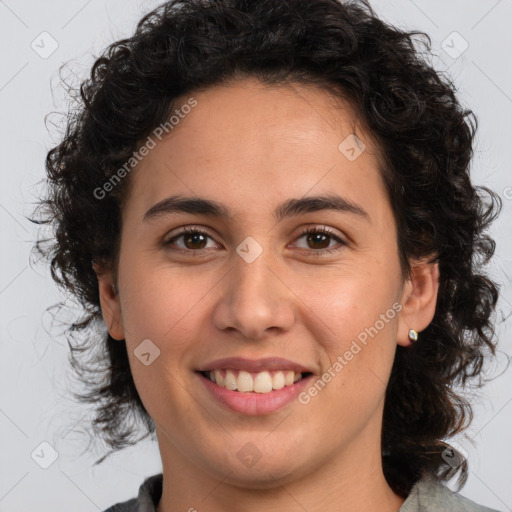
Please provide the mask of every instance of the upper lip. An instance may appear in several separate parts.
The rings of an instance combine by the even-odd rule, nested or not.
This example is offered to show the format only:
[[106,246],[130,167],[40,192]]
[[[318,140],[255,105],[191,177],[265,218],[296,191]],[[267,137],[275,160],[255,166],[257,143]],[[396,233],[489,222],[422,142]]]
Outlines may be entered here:
[[314,373],[312,370],[300,364],[283,358],[275,357],[270,357],[258,359],[250,359],[239,357],[229,357],[215,360],[202,366],[198,371],[208,371],[226,369],[243,370],[249,372],[258,372],[268,370],[284,370],[293,371],[297,373]]

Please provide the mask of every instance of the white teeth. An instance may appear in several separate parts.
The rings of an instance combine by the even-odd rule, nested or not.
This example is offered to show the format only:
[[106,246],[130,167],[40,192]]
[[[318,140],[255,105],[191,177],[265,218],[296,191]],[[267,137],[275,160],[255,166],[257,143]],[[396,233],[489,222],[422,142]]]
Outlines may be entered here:
[[[230,369],[224,370],[218,370],[207,372],[207,377],[218,385],[229,390],[243,392],[268,393],[274,390],[279,390],[286,386],[290,386],[297,382],[302,378],[302,374],[291,371],[274,371],[272,376],[269,371],[264,371],[254,374],[241,370],[237,372]],[[225,376],[222,375],[225,371]]]
[[282,371],[277,371],[272,378],[272,388],[276,390],[282,389],[285,385],[285,380],[284,375]]
[[255,383],[253,384],[253,379],[250,373],[244,371],[240,371],[237,380],[237,387],[238,391],[243,392],[251,392],[255,387]]
[[236,377],[232,370],[227,370],[226,372],[226,376],[224,380],[224,387],[229,390],[236,390],[237,388],[237,382]]
[[258,373],[254,381],[254,391],[258,393],[267,393],[272,391],[272,379],[268,371],[263,371],[265,372]]
[[[217,369],[214,373],[214,380],[218,385],[223,386],[224,384],[224,378],[221,371]],[[209,372],[211,376],[212,373],[213,372]]]

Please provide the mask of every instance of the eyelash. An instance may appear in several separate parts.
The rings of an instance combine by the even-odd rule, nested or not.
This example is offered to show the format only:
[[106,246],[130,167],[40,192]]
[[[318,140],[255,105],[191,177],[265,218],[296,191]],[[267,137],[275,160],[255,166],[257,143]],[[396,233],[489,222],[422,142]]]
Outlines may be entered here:
[[[303,230],[297,238],[296,240],[308,234],[316,234],[321,233],[327,235],[339,243],[342,247],[337,247],[328,249],[311,250],[313,256],[317,257],[339,251],[341,248],[348,245],[343,239],[327,228],[323,227],[310,227]],[[164,242],[164,246],[169,246],[179,238],[187,234],[201,234],[213,239],[212,235],[208,232],[200,228],[190,227],[185,227],[182,231],[167,241]],[[208,251],[208,249],[200,249],[196,250],[186,249],[172,249],[178,252],[196,255],[202,255],[204,251]]]

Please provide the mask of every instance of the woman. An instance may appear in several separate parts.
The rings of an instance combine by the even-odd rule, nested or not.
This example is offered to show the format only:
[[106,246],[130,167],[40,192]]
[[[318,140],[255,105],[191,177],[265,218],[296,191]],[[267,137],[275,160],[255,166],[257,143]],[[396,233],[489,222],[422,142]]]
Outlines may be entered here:
[[469,471],[463,456],[442,440],[463,432],[471,418],[471,405],[451,387],[479,377],[485,357],[495,351],[491,318],[498,296],[497,286],[474,263],[491,259],[495,243],[484,231],[499,212],[499,199],[491,190],[475,188],[468,177],[476,119],[458,103],[453,85],[443,80],[416,52],[413,36],[381,22],[368,4],[296,0],[169,1],[142,19],[133,37],[113,43],[93,67],[90,79],[82,85],[82,107],[71,115],[63,142],[48,153],[49,192],[40,221],[53,224],[57,240],[49,247],[37,246],[51,261],[54,278],[80,299],[88,315],[72,328],[86,330],[102,318],[106,327],[104,335],[89,342],[104,351],[103,381],[77,356],[83,348],[74,348],[74,365],[91,372],[89,401],[98,403],[94,426],[114,451],[136,441],[126,414],[134,411],[148,435],[156,433],[164,471],[144,481],[138,497],[108,510],[170,512],[181,510],[349,510],[353,511],[486,510],[442,485],[456,474],[463,485]]

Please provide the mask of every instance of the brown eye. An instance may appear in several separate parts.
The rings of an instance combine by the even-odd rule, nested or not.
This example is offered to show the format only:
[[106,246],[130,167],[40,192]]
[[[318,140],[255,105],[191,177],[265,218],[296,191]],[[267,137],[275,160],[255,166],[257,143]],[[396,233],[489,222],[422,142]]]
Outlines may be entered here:
[[[184,228],[181,232],[169,239],[163,244],[166,246],[179,245],[176,250],[188,252],[201,251],[205,250],[208,238],[212,239],[211,235],[205,231],[195,228]],[[183,240],[180,244],[175,243],[181,239]]]
[[[325,254],[335,252],[339,250],[344,246],[348,245],[344,240],[328,229],[324,227],[315,227],[313,228],[309,228],[304,231],[298,239],[305,237],[307,247],[304,249],[312,249],[311,253],[315,256],[319,256]],[[338,244],[330,245],[334,241]],[[336,247],[336,245],[341,246],[341,247]]]
[[[330,236],[320,232],[318,233],[307,234],[307,238],[308,243],[312,244],[312,248],[317,249],[324,249],[329,247],[330,240]],[[327,246],[326,244],[327,241]]]
[[[201,233],[187,233],[186,235],[182,235],[184,244],[187,248],[196,250],[204,248],[203,246],[205,242],[205,235]],[[201,244],[201,247],[197,246]]]

